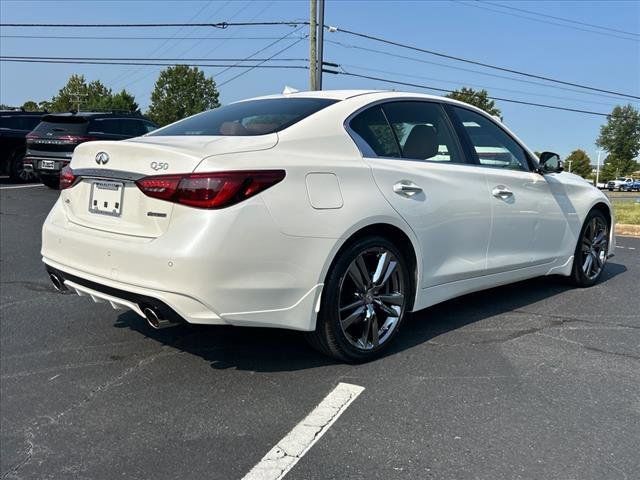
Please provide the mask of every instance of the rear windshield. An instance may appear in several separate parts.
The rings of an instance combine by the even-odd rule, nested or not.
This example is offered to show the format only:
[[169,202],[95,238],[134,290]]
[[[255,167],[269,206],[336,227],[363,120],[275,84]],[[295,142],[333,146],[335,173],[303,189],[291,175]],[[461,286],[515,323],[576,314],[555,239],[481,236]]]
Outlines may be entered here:
[[44,117],[43,121],[32,131],[35,133],[41,134],[62,135],[74,135],[86,133],[88,123],[87,119],[80,117],[73,117],[69,116],[65,117],[61,116],[53,116],[49,115]]
[[201,113],[177,122],[150,134],[150,136],[250,136],[268,134],[282,130],[337,101],[332,99],[310,98],[278,98],[272,99],[253,100],[231,104]]

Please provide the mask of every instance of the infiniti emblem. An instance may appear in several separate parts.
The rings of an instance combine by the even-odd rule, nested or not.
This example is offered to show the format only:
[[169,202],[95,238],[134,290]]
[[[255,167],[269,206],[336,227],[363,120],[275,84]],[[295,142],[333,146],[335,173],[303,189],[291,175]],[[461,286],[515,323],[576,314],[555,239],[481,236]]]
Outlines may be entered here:
[[109,155],[105,152],[98,152],[95,158],[96,163],[100,165],[105,165],[109,160]]

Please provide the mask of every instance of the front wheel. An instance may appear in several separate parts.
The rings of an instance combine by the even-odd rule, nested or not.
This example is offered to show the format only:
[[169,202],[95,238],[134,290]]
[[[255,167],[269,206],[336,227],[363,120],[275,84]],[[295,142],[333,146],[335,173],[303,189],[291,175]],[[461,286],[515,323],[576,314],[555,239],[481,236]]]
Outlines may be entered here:
[[315,331],[308,334],[308,341],[318,350],[339,360],[352,363],[369,361],[380,355],[389,345],[397,334],[406,313],[410,308],[413,289],[413,282],[406,259],[393,243],[382,237],[372,236],[357,241],[350,245],[339,255],[327,276]]
[[592,210],[588,215],[583,225],[576,249],[574,255],[574,260],[572,274],[571,278],[574,285],[581,287],[589,287],[596,283],[603,271],[608,256],[609,240],[609,222],[603,213],[599,210]]

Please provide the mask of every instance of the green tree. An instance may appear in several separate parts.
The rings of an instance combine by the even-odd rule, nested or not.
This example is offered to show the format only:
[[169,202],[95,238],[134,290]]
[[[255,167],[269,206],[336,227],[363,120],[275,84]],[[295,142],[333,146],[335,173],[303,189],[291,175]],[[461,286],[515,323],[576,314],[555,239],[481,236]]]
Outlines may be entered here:
[[219,106],[219,95],[213,78],[207,78],[199,68],[182,65],[177,65],[163,70],[159,76],[151,96],[151,103],[148,113],[149,117],[161,126],[171,123],[191,115]]
[[607,118],[607,123],[602,126],[596,144],[610,153],[608,156],[603,167],[603,171],[614,176],[627,175],[637,168],[635,159],[640,151],[640,112],[630,104],[623,106],[616,106]]
[[575,149],[565,160],[565,168],[569,169],[569,165],[571,172],[584,178],[588,178],[592,172],[591,161],[589,157],[585,151],[580,149]]
[[97,80],[87,83],[84,75],[72,75],[65,86],[60,89],[57,95],[53,97],[47,109],[56,112],[63,112],[78,109],[87,111],[96,110],[101,110],[118,109],[130,111],[138,111],[139,109],[134,97],[124,90],[115,95],[101,81]]
[[29,100],[22,105],[22,109],[25,111],[29,111],[30,112],[39,110],[39,106],[38,105],[35,101]]
[[464,87],[454,91],[446,95],[447,97],[467,103],[477,107],[483,110],[493,116],[497,116],[501,118],[501,111],[495,106],[495,102],[489,98],[487,90],[475,90],[471,88]]

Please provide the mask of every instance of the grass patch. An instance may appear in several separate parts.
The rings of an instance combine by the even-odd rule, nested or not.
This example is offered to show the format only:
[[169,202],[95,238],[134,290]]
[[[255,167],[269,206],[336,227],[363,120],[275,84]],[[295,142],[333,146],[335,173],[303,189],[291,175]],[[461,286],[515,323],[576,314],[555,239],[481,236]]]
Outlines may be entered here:
[[624,202],[613,202],[614,210],[615,210],[616,222],[622,224],[627,224],[640,225],[640,203],[633,201],[628,201]]

